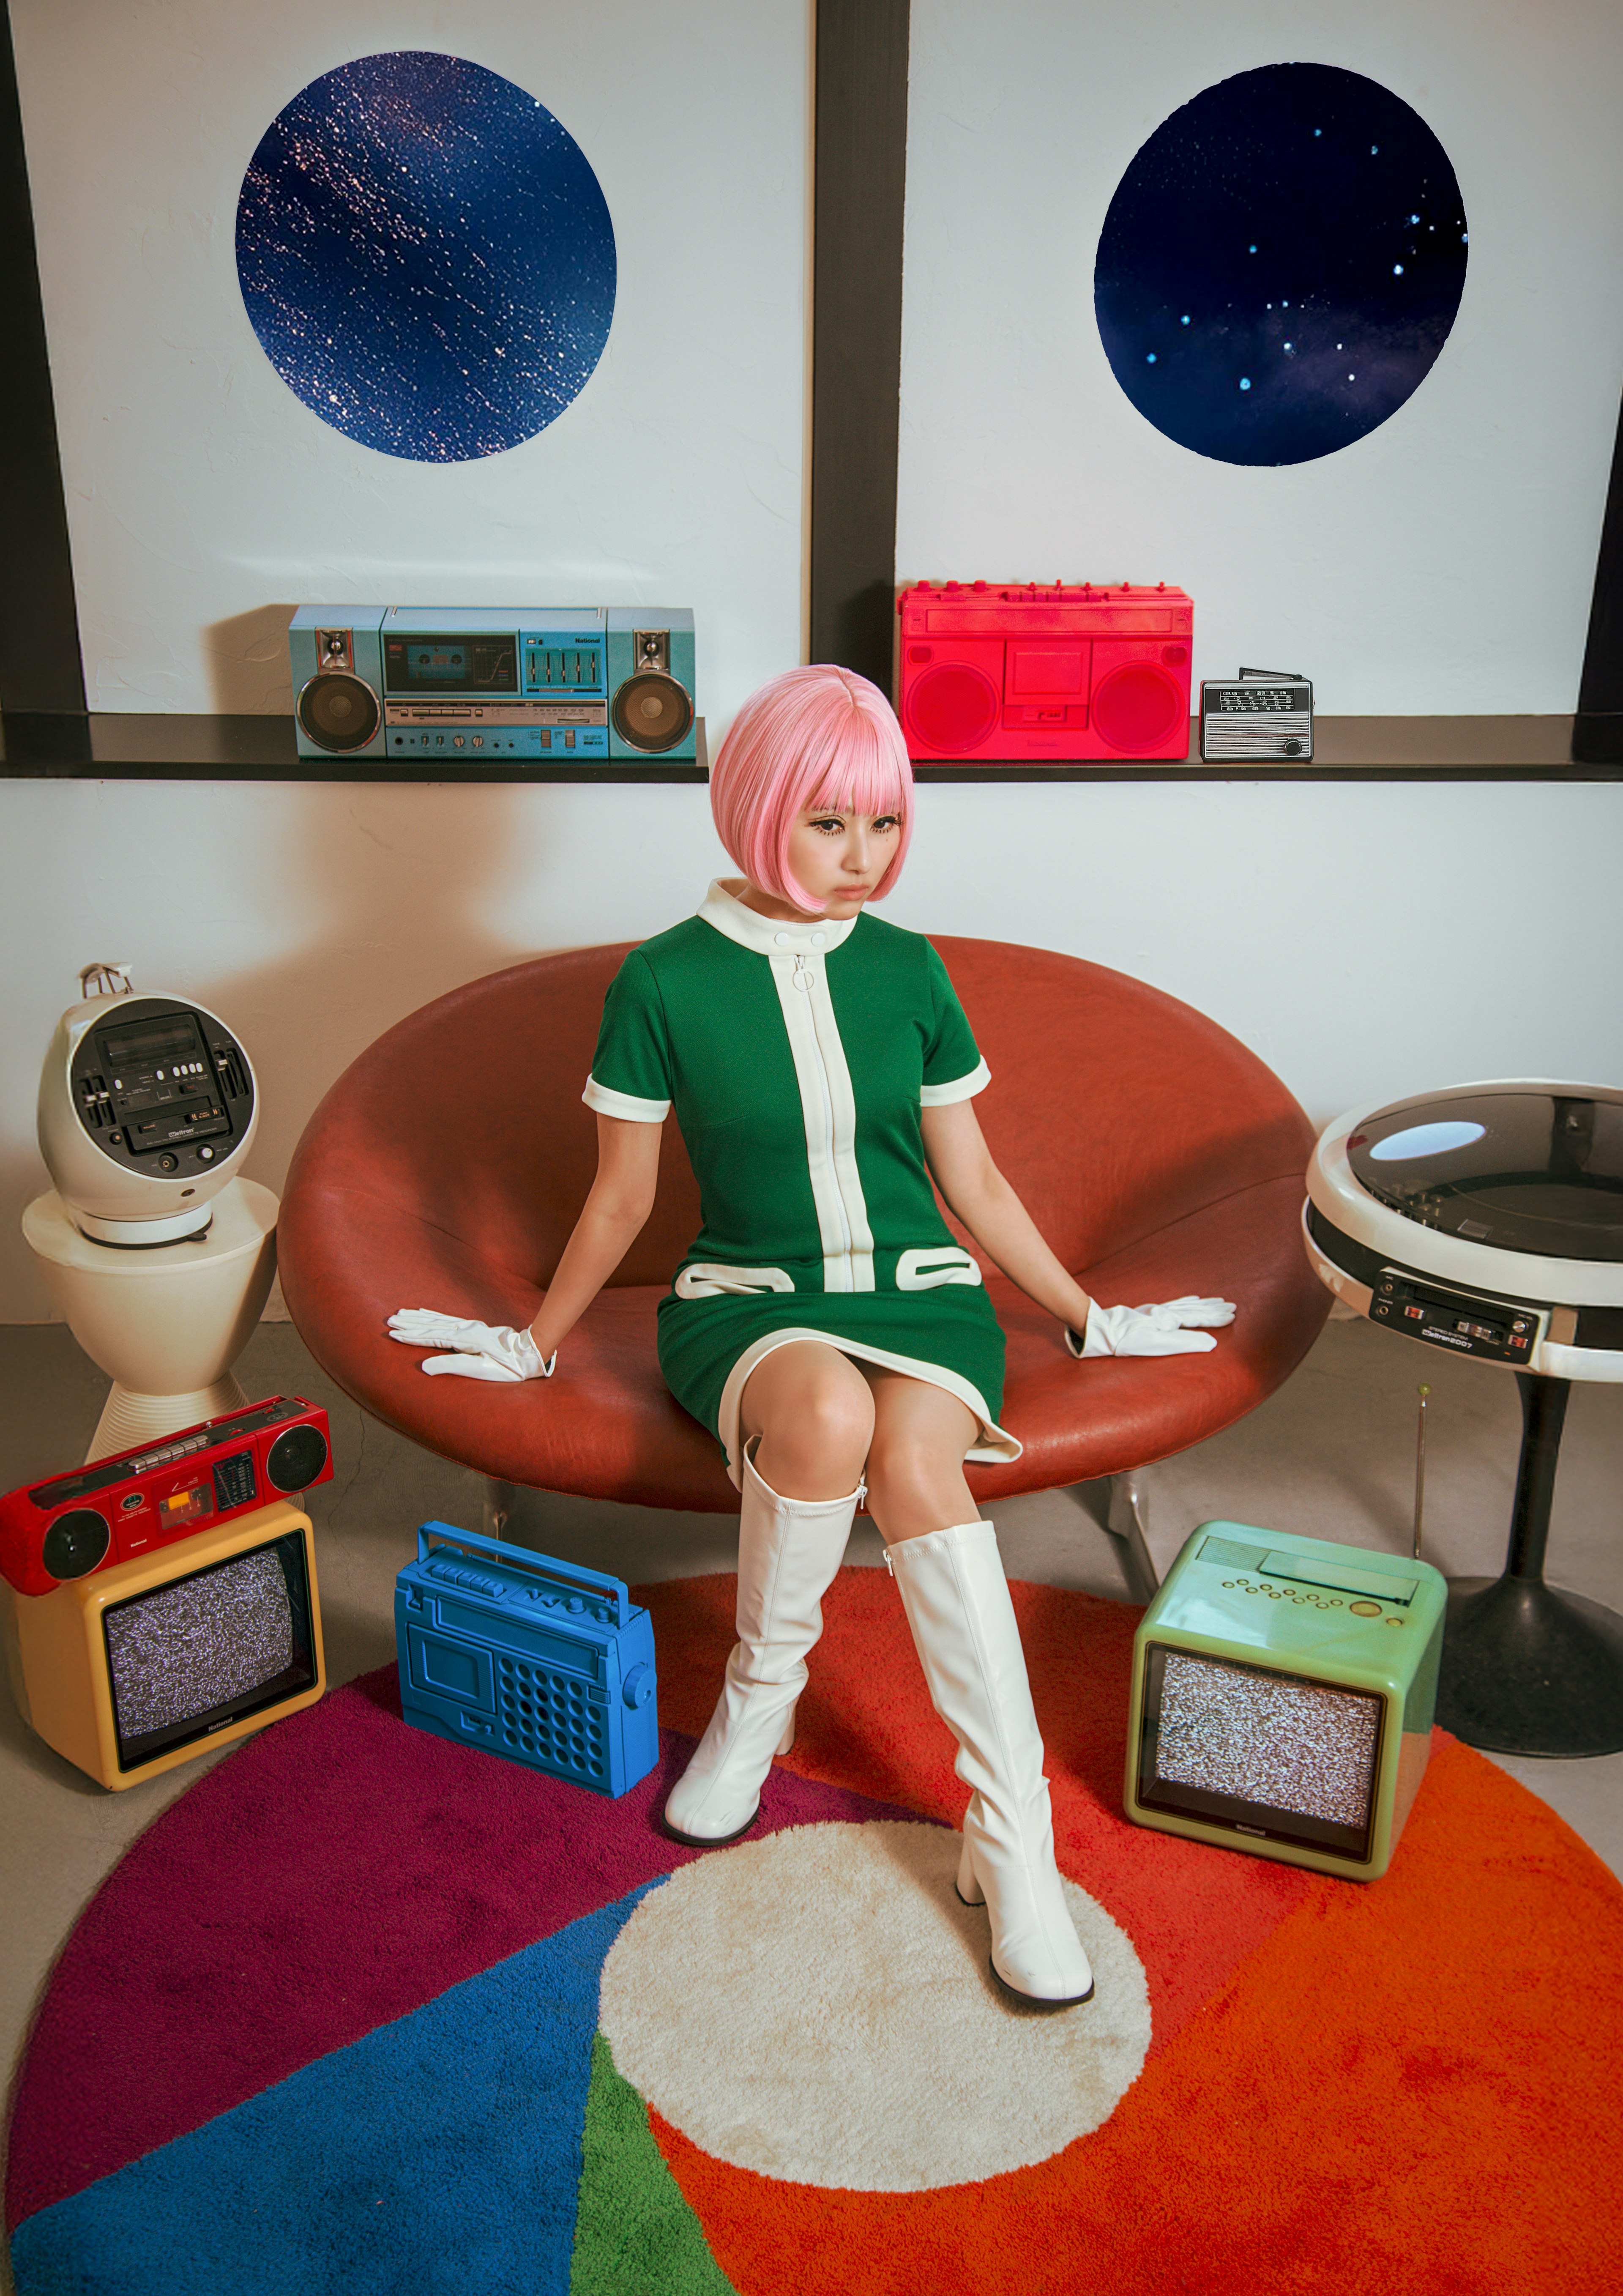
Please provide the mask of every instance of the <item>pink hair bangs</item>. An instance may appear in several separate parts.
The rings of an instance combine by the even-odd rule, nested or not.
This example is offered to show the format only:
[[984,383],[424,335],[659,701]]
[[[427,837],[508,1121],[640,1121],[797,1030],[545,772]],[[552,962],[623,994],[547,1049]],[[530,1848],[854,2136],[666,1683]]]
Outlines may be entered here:
[[852,671],[829,665],[814,665],[787,672],[753,693],[740,710],[716,758],[709,779],[712,811],[722,844],[747,879],[771,895],[814,914],[817,904],[791,878],[788,862],[789,840],[800,813],[821,807],[870,815],[898,813],[902,822],[897,854],[871,898],[884,898],[899,876],[911,839],[913,779],[904,738],[890,705],[878,687]]

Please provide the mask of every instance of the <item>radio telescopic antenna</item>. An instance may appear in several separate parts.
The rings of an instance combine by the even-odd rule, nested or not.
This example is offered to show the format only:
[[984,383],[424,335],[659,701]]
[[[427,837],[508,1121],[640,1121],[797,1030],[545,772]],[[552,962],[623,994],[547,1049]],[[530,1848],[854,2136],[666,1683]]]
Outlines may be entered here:
[[1417,1390],[1419,1398],[1413,1538],[1413,1558],[1421,1559],[1422,1550],[1427,1424],[1427,1403],[1430,1390],[1427,1383],[1422,1382]]

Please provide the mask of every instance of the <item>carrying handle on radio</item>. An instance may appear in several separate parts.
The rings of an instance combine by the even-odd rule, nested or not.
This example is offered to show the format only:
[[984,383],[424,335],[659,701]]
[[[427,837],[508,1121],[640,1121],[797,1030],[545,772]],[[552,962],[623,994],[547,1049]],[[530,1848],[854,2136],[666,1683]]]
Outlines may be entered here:
[[578,1583],[615,1601],[617,1627],[623,1628],[628,1623],[630,1606],[626,1582],[573,1563],[543,1556],[478,1532],[467,1531],[437,1521],[419,1526],[417,1560],[426,1561],[435,1544],[452,1544],[468,1547],[557,1583]]

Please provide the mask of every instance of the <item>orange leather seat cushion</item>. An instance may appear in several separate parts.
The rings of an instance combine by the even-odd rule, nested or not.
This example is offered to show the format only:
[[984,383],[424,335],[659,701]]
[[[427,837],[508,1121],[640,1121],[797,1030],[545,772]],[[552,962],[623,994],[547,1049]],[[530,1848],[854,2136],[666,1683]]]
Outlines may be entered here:
[[[561,1349],[554,1379],[510,1387],[421,1374],[418,1355],[387,1338],[386,1316],[415,1306],[523,1326],[535,1316],[595,1169],[595,1119],[581,1102],[606,988],[626,950],[614,946],[547,956],[472,982],[408,1017],[363,1054],[325,1096],[296,1151],[282,1206],[279,1261],[289,1312],[322,1366],[366,1410],[439,1454],[517,1484],[681,1509],[736,1508],[719,1447],[665,1390],[655,1358],[654,1310],[699,1223],[696,1189],[675,1123],[666,1126],[656,1210],[619,1271]],[[1010,1341],[1003,1423],[1026,1447],[1013,1465],[969,1469],[988,1500],[1141,1466],[1217,1431],[1266,1398],[1299,1362],[1323,1324],[1329,1300],[1307,1264],[1298,1228],[1312,1127],[1279,1079],[1237,1040],[1188,1006],[1122,974],[1053,952],[969,939],[937,939],[994,1078],[976,1104],[993,1153],[1062,1259],[1104,1305],[1219,1293],[1239,1308],[1210,1355],[1076,1363],[1057,1324],[994,1274],[988,1286]]]

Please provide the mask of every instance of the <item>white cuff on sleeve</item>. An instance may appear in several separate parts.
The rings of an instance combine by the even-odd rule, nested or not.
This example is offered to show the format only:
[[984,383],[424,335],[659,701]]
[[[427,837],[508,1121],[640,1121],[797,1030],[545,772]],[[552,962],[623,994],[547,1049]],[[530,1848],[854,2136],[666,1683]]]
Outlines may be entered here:
[[583,1102],[597,1112],[623,1120],[661,1124],[668,1114],[671,1103],[668,1099],[654,1100],[630,1095],[601,1084],[590,1077],[582,1095]]
[[957,1103],[974,1096],[990,1083],[990,1073],[984,1056],[972,1071],[962,1078],[946,1083],[921,1086],[920,1104],[923,1107],[941,1106]]

